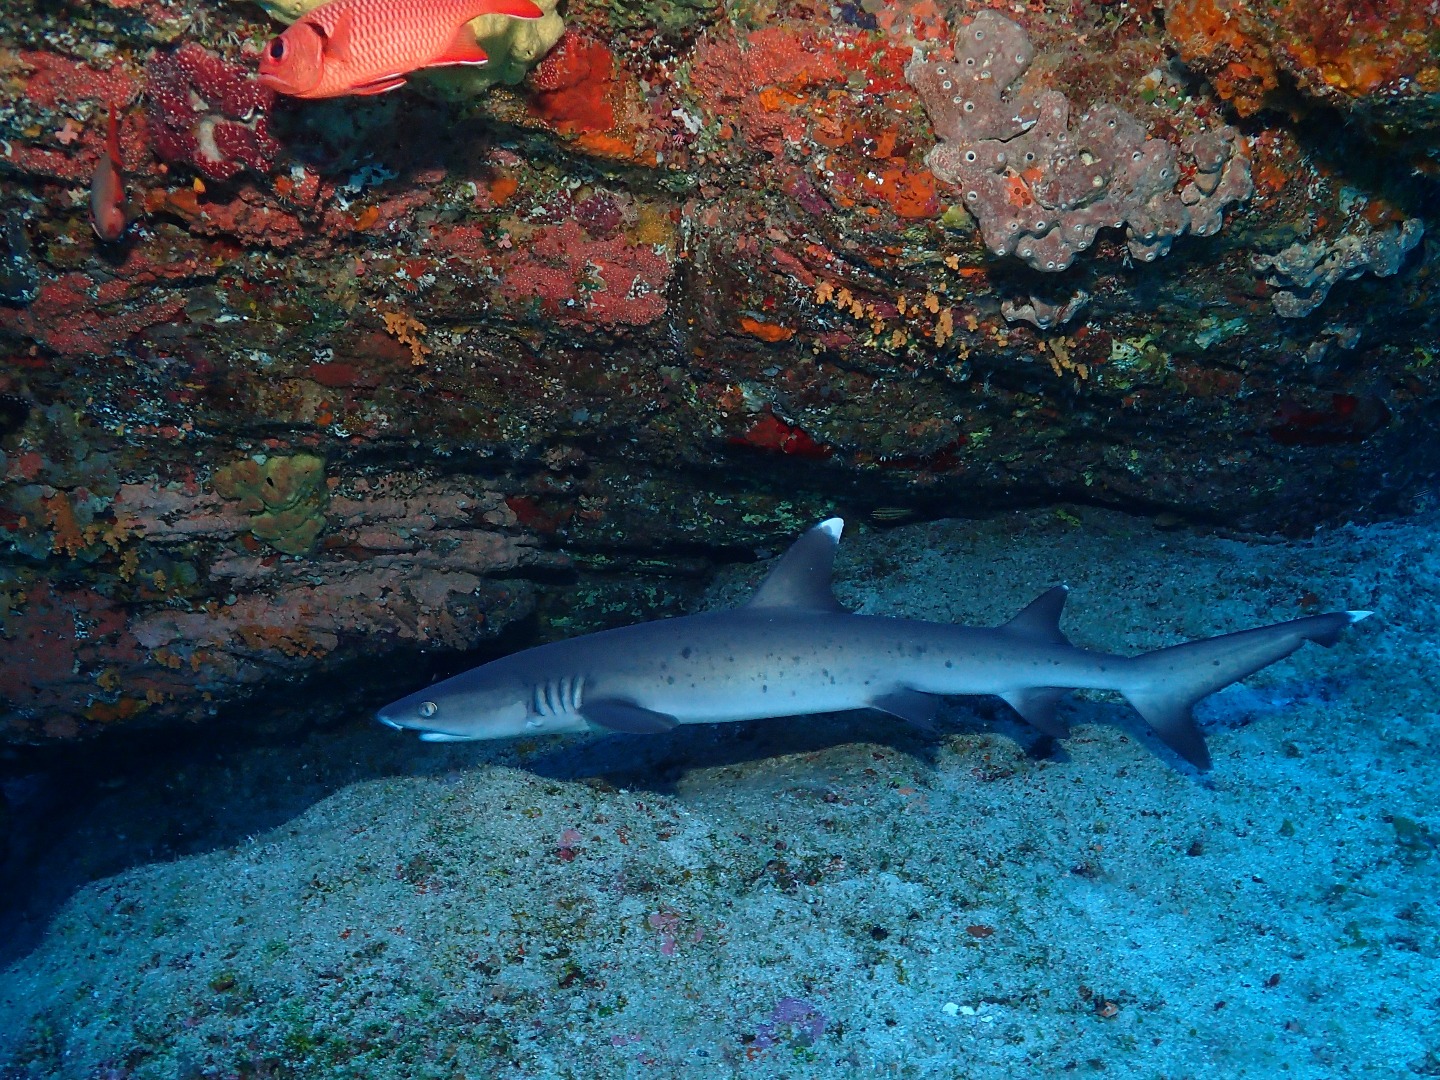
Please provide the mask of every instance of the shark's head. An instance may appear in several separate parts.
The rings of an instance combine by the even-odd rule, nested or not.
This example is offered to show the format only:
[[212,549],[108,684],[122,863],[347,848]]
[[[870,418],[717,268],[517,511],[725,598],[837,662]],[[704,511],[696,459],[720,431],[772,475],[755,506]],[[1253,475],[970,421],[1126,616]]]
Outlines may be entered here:
[[529,690],[506,679],[509,685],[476,676],[483,668],[436,684],[389,704],[376,713],[376,720],[394,729],[418,731],[421,740],[433,742],[502,739],[532,733],[533,721]]

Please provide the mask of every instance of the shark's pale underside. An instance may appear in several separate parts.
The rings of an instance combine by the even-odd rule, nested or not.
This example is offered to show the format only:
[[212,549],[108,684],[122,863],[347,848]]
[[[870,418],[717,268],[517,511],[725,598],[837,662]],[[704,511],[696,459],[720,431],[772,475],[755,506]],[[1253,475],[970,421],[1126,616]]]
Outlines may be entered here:
[[1210,755],[1190,709],[1198,700],[1292,653],[1306,641],[1332,645],[1342,629],[1370,614],[1362,611],[1332,612],[1169,647],[1131,658],[1079,649],[1069,643],[1058,626],[1068,589],[1053,587],[1000,628],[981,628],[849,613],[833,598],[830,573],[844,522],[834,517],[808,530],[786,553],[746,604],[738,608],[625,626],[533,648],[493,661],[398,700],[378,712],[377,719],[393,728],[417,730],[426,741],[472,740],[597,730],[661,734],[681,724],[711,723],[873,708],[929,728],[942,695],[997,695],[1040,731],[1061,738],[1069,729],[1055,713],[1058,700],[1078,687],[1120,692],[1164,741],[1198,769],[1210,768]]

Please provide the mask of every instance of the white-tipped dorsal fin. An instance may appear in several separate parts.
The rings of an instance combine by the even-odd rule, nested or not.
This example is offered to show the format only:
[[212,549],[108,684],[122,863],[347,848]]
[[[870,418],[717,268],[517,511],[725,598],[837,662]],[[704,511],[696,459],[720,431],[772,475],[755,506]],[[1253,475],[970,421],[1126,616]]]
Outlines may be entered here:
[[1058,585],[1043,593],[1001,628],[1031,640],[1069,644],[1060,629],[1059,622],[1068,593],[1068,585]]
[[844,525],[843,519],[835,517],[821,522],[805,532],[781,558],[745,605],[747,609],[783,609],[813,611],[844,611],[830,589],[834,557]]

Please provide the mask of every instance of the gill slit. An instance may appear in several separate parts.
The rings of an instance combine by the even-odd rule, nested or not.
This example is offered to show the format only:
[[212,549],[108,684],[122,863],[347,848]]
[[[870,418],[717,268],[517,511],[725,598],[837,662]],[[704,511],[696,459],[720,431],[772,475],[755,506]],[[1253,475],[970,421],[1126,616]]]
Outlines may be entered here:
[[534,715],[542,717],[566,715],[574,716],[579,714],[583,704],[585,680],[584,676],[567,676],[535,685],[532,691],[531,710]]

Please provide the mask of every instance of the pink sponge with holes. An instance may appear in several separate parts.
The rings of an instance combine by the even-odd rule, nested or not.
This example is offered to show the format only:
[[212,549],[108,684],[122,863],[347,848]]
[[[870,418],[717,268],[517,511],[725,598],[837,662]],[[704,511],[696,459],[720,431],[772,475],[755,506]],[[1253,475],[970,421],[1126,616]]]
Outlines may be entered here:
[[[1069,267],[1077,254],[1093,244],[1101,228],[1123,229],[1131,255],[1147,263],[1166,253],[1175,238],[1187,232],[1208,236],[1221,228],[1224,208],[1247,197],[1252,190],[1247,157],[1240,151],[1239,133],[1227,127],[1200,135],[1183,147],[1147,137],[1140,121],[1120,108],[1101,104],[1072,122],[1070,101],[1059,91],[1047,90],[1029,99],[1009,94],[1010,87],[1022,77],[1035,57],[1032,43],[1022,27],[996,12],[983,11],[958,34],[954,60],[934,61],[917,51],[905,70],[907,79],[920,95],[939,141],[925,161],[936,176],[960,188],[965,205],[977,219],[986,248],[998,255],[1015,255],[1037,270],[1057,272]],[[1193,178],[1181,185],[1180,154],[1193,163]]]

